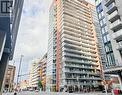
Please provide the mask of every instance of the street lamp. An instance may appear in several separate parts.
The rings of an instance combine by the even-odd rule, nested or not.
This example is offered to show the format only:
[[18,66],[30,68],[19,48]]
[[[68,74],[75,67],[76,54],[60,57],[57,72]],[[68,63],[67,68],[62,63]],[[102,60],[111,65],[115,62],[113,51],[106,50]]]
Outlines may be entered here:
[[19,77],[21,68],[22,59],[24,56],[25,55],[21,55],[20,60],[18,72],[17,79],[17,86],[18,84],[19,79],[20,75]]

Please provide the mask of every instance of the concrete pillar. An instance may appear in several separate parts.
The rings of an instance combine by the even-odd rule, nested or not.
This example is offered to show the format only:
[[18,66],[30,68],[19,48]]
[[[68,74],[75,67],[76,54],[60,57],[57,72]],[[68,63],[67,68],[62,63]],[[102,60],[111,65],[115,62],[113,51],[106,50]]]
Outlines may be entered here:
[[[6,69],[8,64],[9,58],[9,54],[7,53],[3,53],[0,63],[0,92],[2,93],[4,81],[4,77],[6,72]],[[1,95],[1,94],[0,93],[0,95]]]

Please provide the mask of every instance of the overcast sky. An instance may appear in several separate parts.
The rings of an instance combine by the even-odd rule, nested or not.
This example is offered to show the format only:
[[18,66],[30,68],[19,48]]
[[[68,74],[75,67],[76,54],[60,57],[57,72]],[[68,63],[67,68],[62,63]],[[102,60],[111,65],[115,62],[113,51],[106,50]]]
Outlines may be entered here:
[[[17,70],[18,70],[18,67],[21,54],[24,55],[22,63],[22,66],[21,73],[24,74],[28,72],[28,66],[31,62],[31,61],[35,59],[40,58],[45,54],[47,50],[48,38],[48,32],[49,10],[50,5],[52,1],[53,0],[24,0],[24,7],[23,9],[21,21],[19,30],[18,35],[15,51],[14,58],[15,62],[14,64],[17,66]],[[92,2],[93,4],[93,0],[86,0]],[[10,62],[13,63],[14,61]],[[17,75],[17,71],[16,70],[16,72]]]

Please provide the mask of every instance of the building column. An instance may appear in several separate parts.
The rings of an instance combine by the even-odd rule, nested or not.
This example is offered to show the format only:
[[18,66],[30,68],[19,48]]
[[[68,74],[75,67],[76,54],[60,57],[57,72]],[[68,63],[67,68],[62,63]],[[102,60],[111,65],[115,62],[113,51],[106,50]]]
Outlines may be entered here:
[[1,91],[0,95],[3,95],[1,94],[3,90],[4,78],[6,71],[7,66],[8,64],[9,58],[9,54],[7,53],[3,53],[0,63],[0,93]]

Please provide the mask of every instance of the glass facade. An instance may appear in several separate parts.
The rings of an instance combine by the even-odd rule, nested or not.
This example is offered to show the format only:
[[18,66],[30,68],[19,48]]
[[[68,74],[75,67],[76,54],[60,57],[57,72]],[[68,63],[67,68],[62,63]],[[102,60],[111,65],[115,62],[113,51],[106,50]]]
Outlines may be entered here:
[[47,57],[47,61],[46,68],[47,66],[46,71],[46,90],[49,91],[55,91],[56,85],[56,53],[55,55],[56,51],[55,49],[56,47],[56,34],[55,30],[56,32],[55,25],[55,19],[56,21],[55,14],[55,9],[56,7],[55,6],[51,6],[50,8],[49,21],[49,32],[48,47]]

